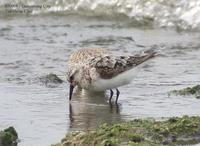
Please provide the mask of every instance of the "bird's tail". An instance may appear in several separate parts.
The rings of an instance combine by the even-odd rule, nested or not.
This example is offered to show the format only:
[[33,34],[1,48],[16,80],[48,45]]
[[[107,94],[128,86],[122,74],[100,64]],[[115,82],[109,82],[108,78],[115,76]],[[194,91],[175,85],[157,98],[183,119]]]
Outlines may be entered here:
[[143,53],[145,56],[149,56],[151,58],[156,56],[157,55],[158,55],[155,49],[154,48],[150,48],[152,49],[149,49],[143,52]]
[[139,58],[141,58],[138,60],[140,60],[138,64],[142,64],[142,63],[147,61],[148,60],[157,56],[158,55],[156,51],[154,50],[156,49],[151,49],[147,50],[143,52],[142,53]]

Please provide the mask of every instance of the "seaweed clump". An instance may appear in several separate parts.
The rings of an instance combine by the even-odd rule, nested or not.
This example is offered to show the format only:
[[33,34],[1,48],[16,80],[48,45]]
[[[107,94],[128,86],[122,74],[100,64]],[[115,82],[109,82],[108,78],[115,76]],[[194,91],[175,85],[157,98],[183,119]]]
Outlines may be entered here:
[[41,82],[47,86],[48,87],[56,87],[58,85],[63,83],[63,80],[59,78],[56,74],[51,73],[47,75],[39,78]]
[[153,146],[168,145],[184,145],[195,144],[200,143],[200,117],[193,117],[183,116],[182,118],[174,117],[169,119],[165,121],[159,121],[144,119],[137,119],[130,122],[126,122],[112,125],[104,124],[99,128],[95,130],[91,131],[85,131],[73,132],[66,135],[61,141],[62,142],[51,146],[69,146],[73,145],[80,146],[95,146],[93,145],[102,146],[122,146],[120,145],[127,146],[150,146],[155,145]]
[[15,129],[13,128],[15,127],[10,127],[2,131],[0,131],[0,146],[13,146],[17,144],[18,135]]
[[196,98],[200,99],[200,85],[196,85],[196,86],[184,88],[179,90],[174,90],[170,93],[173,93],[177,95],[184,95],[182,96],[189,95],[195,95],[196,97]]

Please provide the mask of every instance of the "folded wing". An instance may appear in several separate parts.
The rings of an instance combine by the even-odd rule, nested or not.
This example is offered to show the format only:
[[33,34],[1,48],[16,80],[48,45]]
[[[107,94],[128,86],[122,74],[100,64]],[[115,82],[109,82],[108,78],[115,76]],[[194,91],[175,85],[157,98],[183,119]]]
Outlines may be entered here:
[[106,79],[110,79],[120,74],[121,73],[133,68],[150,59],[151,58],[155,57],[155,55],[156,53],[152,51],[146,51],[144,55],[126,56],[108,56],[93,58],[90,62],[90,66],[96,68],[96,70],[99,74],[101,78]]

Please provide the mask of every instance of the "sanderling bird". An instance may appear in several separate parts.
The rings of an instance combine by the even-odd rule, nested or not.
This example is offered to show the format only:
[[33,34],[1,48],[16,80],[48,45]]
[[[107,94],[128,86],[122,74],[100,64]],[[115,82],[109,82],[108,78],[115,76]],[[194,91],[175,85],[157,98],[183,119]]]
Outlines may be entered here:
[[116,98],[115,102],[117,103],[120,92],[119,93],[118,87],[130,83],[133,78],[138,70],[137,70],[139,66],[148,60],[156,56],[156,52],[151,49],[146,51],[139,55],[139,54],[132,56],[120,56],[110,55],[110,53],[104,49],[98,48],[94,48],[96,49],[83,49],[76,52],[71,55],[69,59],[67,78],[70,84],[69,99],[70,100],[71,100],[73,92],[74,87],[78,85],[78,88],[90,91],[103,91],[110,90],[110,96],[109,101],[110,103],[113,96],[113,89],[116,89]]

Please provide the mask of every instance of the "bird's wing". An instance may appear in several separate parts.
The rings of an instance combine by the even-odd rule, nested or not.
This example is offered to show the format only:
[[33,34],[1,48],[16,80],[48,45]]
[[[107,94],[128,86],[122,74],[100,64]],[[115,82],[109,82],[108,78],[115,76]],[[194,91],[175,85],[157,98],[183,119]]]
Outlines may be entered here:
[[90,64],[90,66],[95,68],[97,72],[100,76],[101,78],[106,79],[110,79],[116,76],[121,73],[133,68],[150,59],[154,57],[156,53],[151,51],[147,52],[147,50],[144,55],[126,56],[109,56],[99,57],[91,59]]

